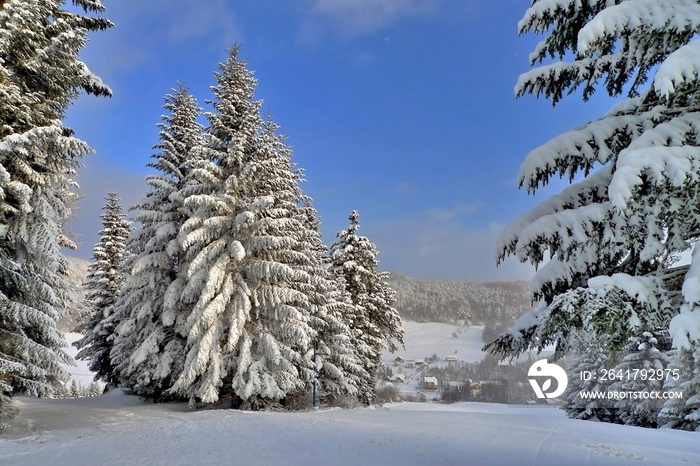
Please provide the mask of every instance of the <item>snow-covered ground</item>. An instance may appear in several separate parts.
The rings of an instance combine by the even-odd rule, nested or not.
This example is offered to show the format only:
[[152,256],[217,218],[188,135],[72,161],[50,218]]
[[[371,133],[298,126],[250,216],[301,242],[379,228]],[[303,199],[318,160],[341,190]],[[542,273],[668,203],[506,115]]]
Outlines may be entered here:
[[[612,466],[647,464],[670,465],[700,465],[700,434],[666,430],[654,430],[565,419],[563,411],[546,407],[512,407],[497,404],[469,403],[446,405],[431,403],[404,403],[372,408],[348,410],[335,409],[296,413],[253,413],[229,410],[193,411],[184,404],[156,405],[144,402],[117,389],[99,397],[57,400],[18,398],[22,413],[11,422],[12,431],[0,436],[0,465],[73,465],[92,464],[115,465],[223,465],[238,464],[261,465],[433,465],[608,465]],[[452,339],[456,327],[445,324],[406,322],[406,351],[384,356],[387,362],[400,354],[407,358],[420,359],[436,353],[443,362],[446,355],[457,354],[463,361],[481,360],[481,328],[474,327]],[[80,367],[69,369],[81,383],[88,384],[92,377],[83,362]],[[67,335],[70,342],[78,335]]]
[[572,465],[700,465],[700,434],[667,430],[654,430],[565,419],[562,411],[551,408],[513,408],[498,404],[464,403],[451,405],[408,403],[365,409],[343,410],[337,409],[297,413],[242,412],[230,410],[192,411],[182,404],[153,405],[125,395],[118,389],[98,397],[62,400],[19,398],[23,413],[12,422],[13,431],[0,437],[0,464],[7,465],[229,465],[422,465],[538,465],[549,466]]

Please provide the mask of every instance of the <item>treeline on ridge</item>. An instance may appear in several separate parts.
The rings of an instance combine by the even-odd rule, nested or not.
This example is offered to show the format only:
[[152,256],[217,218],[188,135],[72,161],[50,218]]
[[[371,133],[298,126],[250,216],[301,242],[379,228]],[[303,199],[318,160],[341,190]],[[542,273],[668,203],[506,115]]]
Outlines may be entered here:
[[434,322],[455,323],[466,320],[472,324],[482,325],[511,322],[532,308],[526,281],[495,282],[457,282],[411,278],[397,273],[392,273],[387,281],[396,292],[396,308],[403,319],[419,322]]

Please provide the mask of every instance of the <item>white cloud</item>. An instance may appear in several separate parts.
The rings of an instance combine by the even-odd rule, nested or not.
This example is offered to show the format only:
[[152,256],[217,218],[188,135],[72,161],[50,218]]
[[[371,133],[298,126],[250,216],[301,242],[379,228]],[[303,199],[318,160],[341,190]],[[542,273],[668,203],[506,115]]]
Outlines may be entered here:
[[354,35],[370,32],[388,24],[399,18],[413,16],[435,12],[441,0],[314,0],[313,8],[316,13],[329,19],[345,33]]
[[419,191],[415,185],[410,183],[406,181],[402,181],[391,188],[396,193],[401,196],[408,197],[412,197],[416,195]]
[[380,268],[405,274],[413,277],[467,281],[524,280],[529,280],[534,274],[534,268],[528,264],[522,264],[512,257],[496,268],[495,251],[496,240],[505,225],[493,223],[482,229],[471,230],[455,217],[461,212],[465,213],[468,203],[451,209],[434,210],[409,217],[391,220],[376,225],[368,226],[365,234],[376,243],[380,251]]
[[206,37],[216,37],[222,47],[227,47],[242,40],[241,30],[235,12],[230,7],[228,2],[224,0],[208,0],[205,7],[196,2],[187,2],[175,8],[174,16],[171,20],[172,24],[169,33],[169,38],[176,43],[195,38]]
[[462,215],[476,213],[484,203],[479,201],[475,202],[458,201],[450,208],[435,208],[428,211],[428,218],[432,221],[447,221],[452,220]]
[[361,53],[356,59],[357,63],[361,65],[366,66],[370,65],[374,62],[376,58],[375,54],[369,53]]
[[141,2],[118,2],[114,5],[109,5],[103,16],[115,23],[115,27],[106,31],[90,35],[90,42],[81,55],[92,70],[108,81],[114,80],[117,75],[131,73],[147,64],[158,66],[173,53],[178,53],[184,43],[197,39],[200,47],[204,44],[223,50],[234,43],[242,40],[241,28],[230,2],[226,0],[209,0],[204,8],[201,3],[182,0],[152,0]]

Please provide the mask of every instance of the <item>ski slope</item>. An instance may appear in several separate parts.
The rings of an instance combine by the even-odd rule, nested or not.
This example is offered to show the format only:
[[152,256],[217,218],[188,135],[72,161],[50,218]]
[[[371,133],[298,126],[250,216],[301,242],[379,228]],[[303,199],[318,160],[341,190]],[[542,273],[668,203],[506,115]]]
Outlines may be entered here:
[[13,431],[0,437],[0,464],[17,466],[28,465],[270,465],[475,465],[559,466],[564,465],[700,465],[700,434],[667,430],[654,430],[565,419],[562,411],[551,408],[511,408],[505,405],[474,403],[443,405],[431,403],[405,403],[373,408],[346,410],[337,409],[295,413],[247,412],[229,410],[193,411],[183,404],[149,405],[116,389],[98,397],[63,400],[20,398],[22,414],[12,422]]

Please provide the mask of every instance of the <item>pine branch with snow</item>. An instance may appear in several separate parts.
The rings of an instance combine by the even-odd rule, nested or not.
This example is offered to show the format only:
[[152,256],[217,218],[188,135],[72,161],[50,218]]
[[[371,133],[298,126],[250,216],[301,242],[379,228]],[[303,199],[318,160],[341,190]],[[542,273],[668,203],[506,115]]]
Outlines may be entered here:
[[[700,287],[697,283],[700,269],[694,252],[691,266],[677,265],[679,254],[692,248],[700,234],[700,216],[695,207],[700,199],[700,153],[697,148],[700,126],[698,65],[693,50],[698,48],[697,34],[700,30],[700,8],[696,1],[643,0],[628,2],[534,1],[519,25],[520,31],[546,34],[530,57],[535,68],[521,76],[515,88],[516,95],[541,94],[556,104],[564,94],[582,87],[584,100],[601,86],[611,97],[626,93],[628,97],[602,117],[563,134],[529,153],[520,169],[520,186],[534,193],[556,176],[567,177],[571,185],[507,226],[498,241],[496,256],[499,262],[511,255],[540,267],[529,287],[537,308],[515,328],[487,346],[490,351],[506,354],[520,354],[528,348],[555,344],[560,352],[568,350],[567,332],[588,329],[617,349],[630,337],[650,328],[670,329],[675,346],[691,347],[700,336]],[[556,62],[544,64],[550,56]]]
[[658,416],[658,422],[663,427],[692,431],[700,431],[700,346],[694,345],[692,349],[681,347],[670,352],[670,361],[668,368],[671,372],[664,385],[664,390],[673,393],[677,396],[667,398]]
[[[66,276],[68,264],[60,248],[75,247],[65,229],[73,210],[75,179],[80,157],[90,152],[88,145],[74,137],[72,131],[61,123],[67,107],[82,90],[103,96],[110,92],[77,56],[87,41],[87,32],[108,28],[112,24],[104,19],[64,10],[65,1],[7,0],[0,9],[0,336],[0,418],[4,416],[8,397],[14,393],[49,396],[67,375],[60,365],[73,362],[65,350],[66,342],[57,328],[57,322],[67,308],[77,307],[77,299]],[[102,11],[100,0],[94,0],[83,4],[86,11]]]
[[[362,355],[370,351],[364,344],[352,338],[352,334],[345,317],[352,314],[353,306],[341,280],[337,279],[331,272],[326,246],[322,242],[320,232],[320,222],[316,211],[311,204],[311,198],[305,198],[300,212],[302,224],[307,228],[300,232],[299,240],[304,253],[311,259],[305,268],[311,279],[309,291],[309,301],[312,306],[311,327],[316,331],[315,348],[318,388],[321,401],[331,405],[346,397],[363,399],[364,394],[360,390],[361,383],[370,378],[362,363]],[[307,357],[313,358],[313,353]]]

